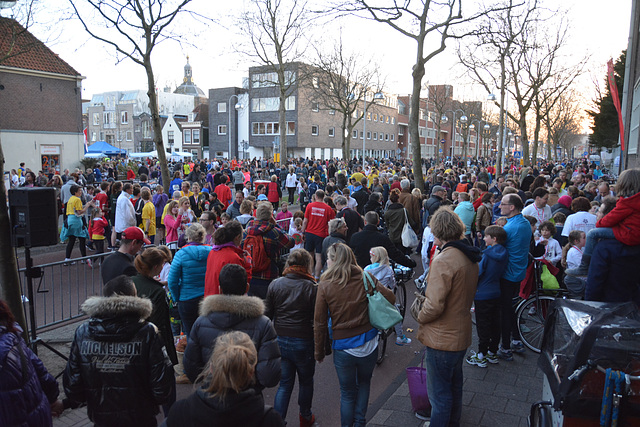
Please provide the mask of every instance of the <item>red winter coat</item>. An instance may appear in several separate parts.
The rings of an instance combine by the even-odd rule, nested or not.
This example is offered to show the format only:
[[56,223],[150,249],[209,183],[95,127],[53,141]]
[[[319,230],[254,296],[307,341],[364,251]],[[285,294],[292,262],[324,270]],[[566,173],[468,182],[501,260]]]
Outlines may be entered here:
[[237,264],[243,267],[247,272],[247,282],[251,281],[251,260],[249,254],[232,243],[223,245],[214,245],[208,256],[205,278],[205,285],[204,296],[220,294],[219,285],[219,275],[223,266],[227,264]]
[[268,191],[267,198],[268,196],[268,201],[272,203],[276,203],[279,202],[280,198],[277,182],[270,182],[268,185]]
[[231,203],[233,197],[231,191],[228,186],[229,185],[223,184],[219,184],[214,191],[217,195],[219,200],[224,206],[225,211]]
[[613,233],[617,240],[626,245],[633,246],[640,244],[640,192],[630,197],[618,199],[616,207],[597,222],[596,227],[608,227],[613,229]]

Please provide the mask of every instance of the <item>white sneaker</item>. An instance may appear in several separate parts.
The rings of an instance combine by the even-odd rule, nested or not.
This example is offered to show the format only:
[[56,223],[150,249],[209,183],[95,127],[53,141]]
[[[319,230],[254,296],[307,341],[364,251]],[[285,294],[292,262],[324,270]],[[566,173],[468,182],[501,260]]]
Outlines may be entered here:
[[66,259],[63,261],[65,261],[63,265],[65,266],[74,265],[75,263],[75,261],[70,261],[72,260],[68,258],[64,258]]

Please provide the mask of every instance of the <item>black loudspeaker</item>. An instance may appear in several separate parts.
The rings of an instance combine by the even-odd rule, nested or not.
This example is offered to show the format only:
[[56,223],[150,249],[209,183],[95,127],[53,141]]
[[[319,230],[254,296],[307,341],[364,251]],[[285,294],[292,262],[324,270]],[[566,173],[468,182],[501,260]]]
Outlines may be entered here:
[[55,245],[59,242],[58,231],[58,222],[56,193],[54,188],[35,188],[19,188],[9,190],[9,204],[12,232],[12,245],[17,247],[22,246],[30,248]]

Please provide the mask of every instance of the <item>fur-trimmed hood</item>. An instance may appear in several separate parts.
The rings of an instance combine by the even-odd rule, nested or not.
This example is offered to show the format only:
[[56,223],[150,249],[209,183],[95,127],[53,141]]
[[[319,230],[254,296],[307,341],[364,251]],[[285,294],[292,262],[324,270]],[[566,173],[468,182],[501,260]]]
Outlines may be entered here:
[[265,309],[264,303],[260,298],[251,296],[225,295],[220,294],[218,295],[211,295],[205,298],[200,305],[199,316],[206,316],[214,312],[219,312],[233,314],[245,318],[253,318],[263,316]]
[[113,297],[91,297],[82,304],[81,309],[88,315],[93,318],[101,318],[127,316],[132,316],[137,315],[140,320],[145,320],[151,315],[153,308],[151,301],[149,299],[130,296],[115,296]]

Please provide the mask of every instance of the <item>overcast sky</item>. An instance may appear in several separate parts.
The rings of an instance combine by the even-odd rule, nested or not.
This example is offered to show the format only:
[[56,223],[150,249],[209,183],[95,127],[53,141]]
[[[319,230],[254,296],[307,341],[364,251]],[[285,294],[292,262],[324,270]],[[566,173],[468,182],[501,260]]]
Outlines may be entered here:
[[[252,62],[236,52],[233,46],[237,36],[234,20],[230,16],[239,12],[247,0],[237,3],[206,0],[194,0],[193,8],[217,19],[220,24],[210,24],[206,28],[201,26],[196,39],[191,41],[197,46],[180,45],[168,42],[154,51],[153,62],[158,87],[170,86],[174,88],[182,82],[183,67],[189,54],[195,83],[207,93],[210,88],[241,85]],[[582,79],[583,91],[588,99],[593,76],[601,82],[604,77],[606,60],[616,58],[627,45],[631,4],[631,0],[615,0],[606,2],[593,0],[563,0],[561,6],[569,9],[567,17],[571,24],[570,49],[578,56],[588,55],[590,59],[589,74]],[[90,99],[92,94],[114,90],[146,89],[146,77],[143,68],[127,60],[117,63],[112,49],[90,38],[76,22],[66,22],[57,28],[56,42],[49,46],[87,79],[83,81],[83,99]],[[387,92],[405,94],[411,92],[411,68],[415,60],[415,43],[385,25],[353,17],[341,21],[344,43],[348,48],[373,57],[387,77]],[[483,92],[471,84],[457,78],[462,72],[455,59],[454,42],[447,49],[429,63],[424,81],[433,84],[453,84],[455,97],[462,100],[485,99]],[[311,38],[329,41],[337,36],[340,28],[334,23],[325,25]],[[48,0],[47,4],[64,4],[64,0]]]

